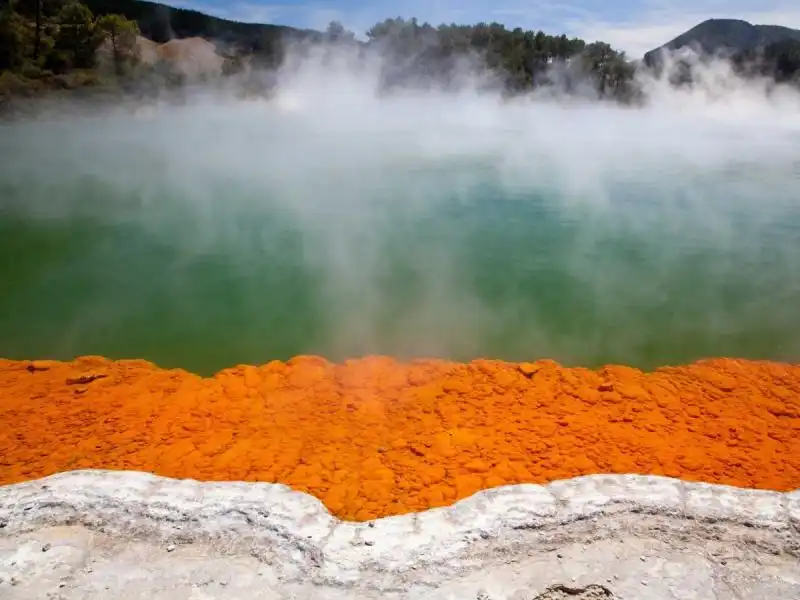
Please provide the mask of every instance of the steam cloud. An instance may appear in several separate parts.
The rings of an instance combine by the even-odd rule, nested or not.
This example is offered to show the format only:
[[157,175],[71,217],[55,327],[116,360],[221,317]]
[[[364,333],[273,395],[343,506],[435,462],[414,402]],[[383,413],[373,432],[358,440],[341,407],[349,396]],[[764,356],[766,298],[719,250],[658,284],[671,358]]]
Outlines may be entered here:
[[800,355],[800,94],[737,78],[722,60],[698,68],[696,86],[676,90],[663,79],[641,79],[649,102],[634,108],[559,93],[558,85],[519,99],[504,99],[468,64],[459,91],[409,89],[379,94],[380,64],[325,52],[287,61],[272,100],[241,100],[221,90],[195,89],[182,106],[155,103],[88,116],[52,114],[41,121],[4,124],[0,133],[1,248],[17,262],[0,297],[0,355],[36,356],[100,353],[116,357],[142,356],[163,364],[208,372],[240,362],[262,362],[299,353],[320,353],[334,359],[369,353],[532,359],[548,356],[570,363],[628,362],[645,366],[721,353],[792,359]]

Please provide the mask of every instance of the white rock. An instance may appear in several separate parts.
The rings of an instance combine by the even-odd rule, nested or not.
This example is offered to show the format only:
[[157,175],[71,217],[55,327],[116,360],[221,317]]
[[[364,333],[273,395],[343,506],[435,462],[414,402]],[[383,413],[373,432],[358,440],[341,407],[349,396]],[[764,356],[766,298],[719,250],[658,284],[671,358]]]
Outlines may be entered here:
[[[342,522],[331,516],[319,500],[277,484],[203,483],[128,472],[79,471],[0,488],[0,598],[14,581],[15,598],[27,600],[34,591],[69,583],[61,592],[65,599],[118,597],[123,600],[137,596],[174,600],[176,590],[190,590],[179,597],[230,598],[432,598],[474,598],[489,588],[501,598],[569,581],[612,583],[619,597],[636,597],[635,588],[648,585],[648,597],[658,600],[692,596],[692,589],[712,589],[715,569],[730,570],[734,567],[708,561],[714,543],[742,550],[730,576],[753,582],[750,589],[780,597],[800,597],[800,586],[789,574],[800,569],[796,554],[800,541],[800,492],[783,494],[632,475],[581,477],[544,486],[516,485],[480,492],[449,507],[362,523]],[[160,544],[168,553],[152,551]]]

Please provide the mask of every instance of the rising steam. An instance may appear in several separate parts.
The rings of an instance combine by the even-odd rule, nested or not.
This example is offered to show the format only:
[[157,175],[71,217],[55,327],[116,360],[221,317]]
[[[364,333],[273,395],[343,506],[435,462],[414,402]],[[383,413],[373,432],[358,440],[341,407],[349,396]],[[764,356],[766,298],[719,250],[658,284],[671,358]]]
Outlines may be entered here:
[[4,124],[0,133],[0,196],[6,237],[0,248],[20,262],[0,297],[0,356],[36,356],[99,353],[117,357],[142,356],[164,364],[208,372],[238,362],[262,362],[301,353],[320,353],[334,359],[369,353],[532,359],[545,356],[582,365],[621,361],[647,366],[720,353],[798,359],[800,348],[800,97],[796,90],[738,78],[723,60],[696,65],[694,86],[675,89],[668,75],[639,77],[647,102],[625,107],[562,88],[562,78],[528,96],[506,99],[469,59],[457,86],[417,85],[382,93],[382,60],[322,49],[289,56],[272,99],[244,99],[220,87],[192,89],[182,105],[155,102],[86,116],[51,114],[46,120]]

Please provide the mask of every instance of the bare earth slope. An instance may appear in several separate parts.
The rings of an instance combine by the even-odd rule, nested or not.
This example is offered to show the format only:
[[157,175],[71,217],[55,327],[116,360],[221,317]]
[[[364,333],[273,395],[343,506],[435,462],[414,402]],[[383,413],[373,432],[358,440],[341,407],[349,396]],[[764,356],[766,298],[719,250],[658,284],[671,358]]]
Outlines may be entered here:
[[[196,37],[180,39],[174,39],[162,44],[157,43],[143,37],[139,36],[137,42],[140,59],[144,64],[152,66],[158,62],[163,61],[190,79],[206,76],[212,77],[221,75],[224,58],[219,55],[213,43],[202,38]],[[112,58],[111,43],[107,41],[98,50],[98,59],[105,65],[110,67]]]
[[8,600],[132,598],[255,599],[414,599],[545,600],[617,598],[627,600],[707,599],[736,600],[771,598],[800,599],[800,493],[782,494],[639,476],[591,476],[549,484],[512,486],[481,492],[450,507],[363,523],[344,523],[331,516],[318,500],[280,485],[175,481],[140,473],[82,471],[0,488],[0,597]]

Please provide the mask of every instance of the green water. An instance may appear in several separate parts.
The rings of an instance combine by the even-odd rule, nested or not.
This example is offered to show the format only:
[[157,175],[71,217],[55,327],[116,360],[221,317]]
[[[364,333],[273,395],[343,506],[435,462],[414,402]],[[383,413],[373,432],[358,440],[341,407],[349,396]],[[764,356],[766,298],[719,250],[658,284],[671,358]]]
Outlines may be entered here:
[[309,353],[336,359],[373,353],[401,356],[486,357],[522,360],[550,357],[569,364],[625,363],[647,368],[717,355],[798,361],[800,351],[800,171],[790,152],[761,163],[758,156],[727,158],[693,168],[689,161],[600,164],[603,175],[575,186],[575,175],[587,171],[549,153],[499,160],[496,147],[478,142],[465,154],[422,151],[416,138],[388,132],[377,142],[365,131],[342,143],[341,133],[274,118],[264,127],[244,127],[245,116],[221,116],[199,125],[197,115],[169,118],[4,125],[0,137],[0,357],[67,359],[87,353],[117,358],[142,357],[166,367],[180,367],[205,374],[240,363],[258,363]]

